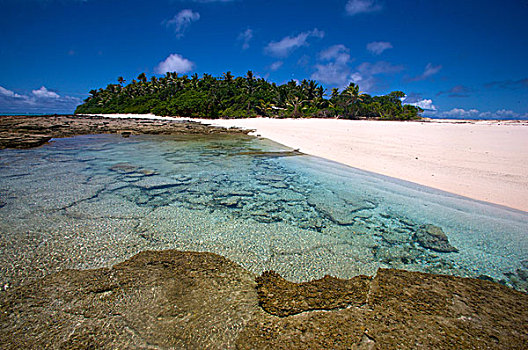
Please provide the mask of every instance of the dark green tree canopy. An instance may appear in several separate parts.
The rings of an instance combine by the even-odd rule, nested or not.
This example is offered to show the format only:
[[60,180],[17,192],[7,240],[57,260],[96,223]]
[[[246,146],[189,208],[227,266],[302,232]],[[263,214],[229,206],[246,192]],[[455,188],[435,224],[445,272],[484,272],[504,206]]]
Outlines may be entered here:
[[341,92],[337,89],[332,89],[330,96],[326,95],[326,89],[313,80],[304,80],[299,83],[293,80],[281,85],[269,82],[264,79],[255,77],[251,70],[244,77],[236,77],[228,70],[219,78],[205,73],[201,78],[197,74],[180,76],[174,72],[169,72],[159,78],[154,76],[148,79],[144,72],[126,86],[123,77],[118,77],[118,84],[109,84],[105,89],[91,90],[90,95],[75,111],[79,114],[102,113],[152,113],[156,115],[209,118],[240,118],[257,116],[280,117],[334,117],[350,119],[371,118],[403,120],[418,119],[423,111],[418,107],[402,104],[403,92],[395,91],[383,96],[371,96],[361,92],[358,85],[352,83]]

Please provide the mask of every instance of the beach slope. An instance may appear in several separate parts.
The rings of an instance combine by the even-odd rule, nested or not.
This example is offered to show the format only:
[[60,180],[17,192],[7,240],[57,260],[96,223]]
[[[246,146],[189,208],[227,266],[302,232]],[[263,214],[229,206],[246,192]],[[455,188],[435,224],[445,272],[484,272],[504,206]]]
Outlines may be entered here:
[[254,118],[249,119],[213,120],[201,120],[202,122],[225,127],[237,127],[255,129],[254,133],[305,153],[321,157],[361,169],[416,183],[478,200],[489,202],[528,212],[528,122],[468,121],[442,121],[408,122],[325,119],[282,119]]

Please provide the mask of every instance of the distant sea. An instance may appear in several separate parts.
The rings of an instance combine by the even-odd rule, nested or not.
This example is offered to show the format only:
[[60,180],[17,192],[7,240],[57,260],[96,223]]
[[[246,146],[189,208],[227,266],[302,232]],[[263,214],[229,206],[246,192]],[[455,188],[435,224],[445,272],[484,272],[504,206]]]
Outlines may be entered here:
[[433,116],[429,116],[425,115],[422,117],[426,118],[435,119],[441,119],[445,120],[449,119],[456,120],[528,120],[528,118],[511,117],[495,118],[489,118],[469,117],[463,117],[465,118],[459,117],[449,117],[441,116],[443,117]]
[[53,114],[60,115],[72,115],[75,113],[0,113],[0,116],[34,116],[51,115],[55,115]]

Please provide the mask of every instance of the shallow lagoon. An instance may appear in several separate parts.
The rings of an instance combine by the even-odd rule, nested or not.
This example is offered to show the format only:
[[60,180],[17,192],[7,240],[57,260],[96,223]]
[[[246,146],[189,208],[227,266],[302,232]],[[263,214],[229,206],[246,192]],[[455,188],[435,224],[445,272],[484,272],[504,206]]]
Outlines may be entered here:
[[[528,290],[528,213],[476,201],[406,182],[362,171],[318,158],[294,153],[270,141],[245,136],[183,137],[95,135],[61,139],[38,149],[0,151],[0,283],[8,288],[65,268],[91,268],[111,265],[145,249],[176,249],[214,252],[228,257],[256,274],[271,268],[290,280],[299,281],[322,277],[326,274],[347,278],[360,274],[374,274],[378,267],[391,267],[472,277],[491,278],[521,290]],[[423,246],[416,237],[425,225],[433,225],[444,232],[457,252],[440,252]]]

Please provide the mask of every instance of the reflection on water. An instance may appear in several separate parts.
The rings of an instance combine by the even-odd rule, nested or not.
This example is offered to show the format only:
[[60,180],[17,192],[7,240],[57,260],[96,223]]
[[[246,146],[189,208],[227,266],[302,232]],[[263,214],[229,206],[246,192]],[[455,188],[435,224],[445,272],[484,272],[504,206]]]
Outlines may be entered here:
[[293,152],[269,141],[242,136],[189,136],[181,137],[137,136],[126,139],[113,135],[98,135],[56,140],[52,144],[34,150],[4,150],[0,152],[0,283],[7,288],[63,268],[87,268],[113,265],[144,249],[177,249],[215,252],[232,259],[257,274],[270,268],[295,281],[307,280],[329,274],[345,278],[360,274],[373,274],[380,266],[493,279],[521,290],[528,290],[528,214],[471,200]]

